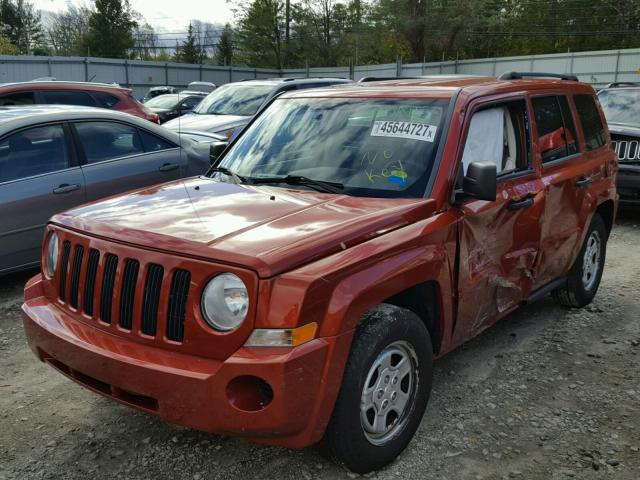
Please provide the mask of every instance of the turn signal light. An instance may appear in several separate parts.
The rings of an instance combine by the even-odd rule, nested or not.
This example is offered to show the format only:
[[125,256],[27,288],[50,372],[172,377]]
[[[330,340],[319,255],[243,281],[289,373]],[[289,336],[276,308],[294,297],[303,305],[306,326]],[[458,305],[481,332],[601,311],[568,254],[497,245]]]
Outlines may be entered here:
[[313,322],[294,329],[258,329],[254,330],[245,344],[245,346],[252,347],[293,347],[301,345],[314,339],[317,331],[317,324]]

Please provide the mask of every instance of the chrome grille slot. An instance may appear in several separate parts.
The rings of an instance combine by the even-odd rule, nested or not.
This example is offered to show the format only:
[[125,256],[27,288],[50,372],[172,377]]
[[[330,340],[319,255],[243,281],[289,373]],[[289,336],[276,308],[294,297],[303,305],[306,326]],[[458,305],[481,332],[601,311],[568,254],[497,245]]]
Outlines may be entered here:
[[102,286],[100,310],[100,316],[101,320],[107,323],[111,323],[112,306],[115,280],[116,280],[116,273],[118,262],[118,257],[112,254],[107,254],[105,262],[104,273]]
[[86,314],[93,317],[94,305],[94,299],[96,280],[99,261],[100,257],[100,253],[94,249],[90,249],[89,253],[87,269],[86,273],[83,303],[83,309]]
[[119,325],[123,328],[130,330],[132,328],[133,318],[134,303],[138,274],[140,265],[137,260],[126,259],[121,288]]
[[156,336],[158,308],[164,270],[162,266],[155,264],[150,264],[148,268],[144,291],[141,331],[147,335]]
[[79,288],[79,284],[82,262],[83,257],[84,253],[84,248],[80,245],[75,245],[74,250],[74,255],[72,271],[70,290],[69,294],[70,296],[69,301],[69,305],[74,308],[78,308]]
[[71,245],[68,240],[63,242],[63,251],[62,260],[60,266],[61,267],[59,289],[59,298],[64,302],[66,299],[66,286],[67,278],[68,264],[70,253]]
[[174,272],[171,285],[167,321],[167,338],[176,341],[182,341],[184,338],[184,325],[187,297],[191,279],[191,275],[189,271],[179,269]]

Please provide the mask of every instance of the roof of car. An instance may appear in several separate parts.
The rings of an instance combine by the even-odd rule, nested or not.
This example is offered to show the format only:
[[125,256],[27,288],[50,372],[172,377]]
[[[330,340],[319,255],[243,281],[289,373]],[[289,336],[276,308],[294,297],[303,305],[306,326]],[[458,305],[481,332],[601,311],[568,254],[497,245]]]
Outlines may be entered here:
[[353,83],[351,80],[342,78],[324,77],[294,78],[290,77],[273,77],[275,78],[259,79],[251,79],[243,80],[240,82],[232,82],[237,84],[242,83],[242,84],[263,85],[279,85],[284,83],[295,84],[302,84],[323,82],[344,83]]
[[48,105],[44,105],[0,107],[0,136],[16,129],[49,122],[60,122],[78,120],[104,120],[123,121],[146,129],[176,141],[178,137],[175,133],[152,122],[126,113],[112,110],[92,107],[60,105]]
[[0,90],[5,89],[26,89],[41,88],[50,89],[62,87],[81,90],[84,89],[107,89],[130,90],[115,83],[111,84],[105,83],[81,82],[65,81],[48,81],[38,81],[18,82],[0,84]]
[[466,77],[429,77],[401,79],[344,84],[312,89],[287,92],[282,98],[327,97],[381,97],[400,98],[404,97],[449,98],[456,92],[463,90],[472,95],[524,90],[534,90],[554,88],[560,88],[564,89],[568,86],[583,92],[594,92],[589,84],[567,80],[543,78],[502,79],[486,76]]

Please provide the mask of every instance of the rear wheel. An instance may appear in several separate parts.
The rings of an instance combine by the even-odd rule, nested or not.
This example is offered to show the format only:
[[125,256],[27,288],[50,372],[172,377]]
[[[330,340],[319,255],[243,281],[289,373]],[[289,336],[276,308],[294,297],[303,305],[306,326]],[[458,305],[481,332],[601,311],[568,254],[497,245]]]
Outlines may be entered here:
[[365,473],[381,468],[395,459],[410,441],[419,425],[428,401],[432,376],[432,345],[428,331],[421,319],[409,310],[389,305],[380,305],[365,315],[356,332],[351,351],[345,370],[342,386],[331,420],[322,443],[324,452],[356,473]]
[[597,292],[603,272],[606,254],[607,231],[603,219],[599,214],[594,214],[590,226],[579,254],[567,277],[566,284],[554,291],[553,296],[560,304],[570,307],[582,307],[590,303]]

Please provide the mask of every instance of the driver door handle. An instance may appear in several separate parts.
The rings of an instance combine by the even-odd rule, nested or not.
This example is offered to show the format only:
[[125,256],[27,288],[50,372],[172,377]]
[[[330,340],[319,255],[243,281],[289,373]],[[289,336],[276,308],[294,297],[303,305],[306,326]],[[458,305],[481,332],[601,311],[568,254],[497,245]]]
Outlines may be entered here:
[[179,169],[179,164],[173,163],[166,163],[159,167],[159,171],[164,172],[176,170],[178,167]]
[[57,188],[53,189],[53,193],[56,194],[63,194],[72,192],[80,189],[80,185],[76,184],[62,184],[57,187]]
[[527,208],[531,207],[534,203],[534,199],[530,197],[529,197],[522,200],[514,201],[508,203],[507,205],[507,209],[511,210],[515,210]]
[[592,177],[590,176],[586,177],[584,177],[579,180],[575,182],[575,186],[579,188],[583,188],[591,184],[592,182]]

